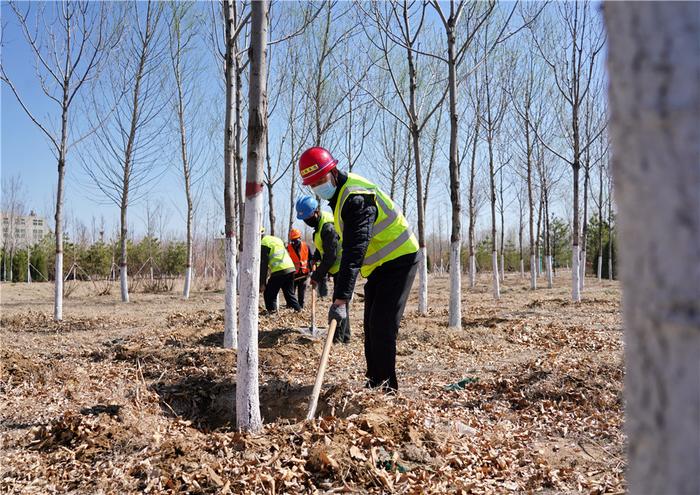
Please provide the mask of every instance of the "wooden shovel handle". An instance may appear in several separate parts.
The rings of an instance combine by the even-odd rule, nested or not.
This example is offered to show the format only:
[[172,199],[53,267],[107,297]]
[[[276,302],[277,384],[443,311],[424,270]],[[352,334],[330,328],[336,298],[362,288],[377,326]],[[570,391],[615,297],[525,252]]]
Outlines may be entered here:
[[306,419],[313,419],[315,415],[319,396],[322,385],[325,372],[337,324],[337,320],[332,320],[329,326],[327,335],[319,367],[313,389],[309,404],[309,407]]

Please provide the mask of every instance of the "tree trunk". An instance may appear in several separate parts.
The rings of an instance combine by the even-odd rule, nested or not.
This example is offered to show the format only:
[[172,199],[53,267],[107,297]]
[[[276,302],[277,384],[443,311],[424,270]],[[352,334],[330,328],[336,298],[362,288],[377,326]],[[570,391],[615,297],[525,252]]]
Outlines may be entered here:
[[525,118],[526,122],[525,128],[527,152],[527,181],[528,197],[529,219],[530,261],[530,288],[534,291],[537,287],[537,273],[535,263],[535,243],[534,220],[534,206],[532,180],[532,146],[530,142],[529,127],[530,129],[529,118],[529,102],[526,106]]
[[238,347],[236,304],[237,289],[236,278],[236,254],[238,250],[236,239],[237,228],[236,221],[236,213],[239,197],[235,189],[236,171],[236,135],[237,125],[236,121],[238,109],[235,82],[237,66],[235,61],[237,56],[234,36],[235,26],[235,19],[234,2],[230,0],[224,0],[223,5],[225,24],[226,51],[224,64],[225,78],[225,103],[224,140],[224,198],[225,234],[224,257],[225,282],[224,305],[225,312],[224,327],[224,348],[231,349]]
[[609,238],[608,245],[608,279],[613,281],[613,244],[614,236],[612,224],[612,185],[610,185],[608,193],[608,234]]
[[573,166],[573,216],[572,239],[572,262],[571,266],[572,280],[572,302],[581,302],[579,275],[580,275],[579,266],[580,253],[579,250],[579,203],[578,199],[579,179],[579,172],[580,166],[576,157]]
[[496,231],[496,193],[494,163],[493,142],[493,121],[491,111],[490,88],[490,81],[488,69],[488,64],[485,64],[486,99],[487,101],[487,123],[488,127],[487,134],[488,155],[490,187],[491,219],[491,232],[492,264],[493,294],[495,300],[500,300],[500,285],[498,264]]
[[458,140],[457,85],[455,44],[456,40],[455,29],[456,29],[454,16],[449,17],[447,30],[449,101],[450,113],[450,153],[449,164],[450,186],[450,196],[452,207],[452,217],[450,263],[450,283],[449,328],[461,328],[461,258],[460,254],[461,244],[461,198],[459,176]]
[[585,285],[585,279],[587,256],[586,252],[587,242],[587,218],[588,196],[590,160],[589,155],[589,151],[586,154],[586,164],[584,172],[583,210],[583,221],[581,245],[582,246],[581,253],[580,280],[580,290],[582,293]]
[[240,430],[256,432],[262,428],[259,403],[258,376],[258,320],[260,249],[263,198],[262,193],[263,166],[266,159],[267,111],[266,87],[267,69],[266,55],[267,50],[268,14],[267,0],[262,0],[251,4],[252,18],[249,55],[250,61],[249,106],[245,218],[241,278],[240,338],[238,350],[236,384],[236,401],[237,425]]
[[599,209],[598,214],[598,249],[597,272],[597,277],[599,281],[602,280],[602,260],[603,244],[602,240],[603,226],[603,170],[603,163],[601,160],[599,175],[599,198],[598,205]]
[[[180,146],[186,201],[186,264],[185,277],[183,291],[183,299],[189,299],[192,271],[193,247],[192,223],[193,221],[193,205],[190,180],[190,164],[188,155],[187,140],[187,133],[185,123],[185,96],[183,86],[181,67],[182,53],[182,49],[180,27],[180,19],[177,19],[175,28],[177,31],[175,35],[176,51],[174,54],[173,66],[177,93],[177,110],[180,138]],[[151,257],[151,281],[153,278],[153,261]],[[179,14],[175,12],[176,17]]]
[[[418,125],[418,120],[416,99],[417,81],[416,69],[414,63],[412,50],[407,48],[407,58],[409,73],[409,93],[410,99],[409,108],[411,125],[410,130],[414,163],[416,186],[417,228],[420,253],[418,272],[419,280],[418,303],[418,310],[421,315],[427,315],[428,305],[427,256],[425,234],[425,206],[423,194],[423,184],[420,141],[420,129]],[[404,8],[404,20],[408,28],[408,18]]]
[[128,284],[127,263],[127,209],[128,179],[125,172],[125,184],[120,210],[120,283],[121,301],[125,303],[129,302]]
[[[243,166],[242,145],[243,111],[243,87],[242,74],[244,67],[240,60],[240,55],[238,52],[238,41],[235,36],[232,43],[235,50],[234,60],[235,68],[235,139],[234,143],[235,165],[236,195],[237,213],[235,217],[238,223],[239,235],[239,239],[242,243],[245,217],[243,178],[242,175]],[[236,4],[235,0],[227,0],[234,4],[234,13],[236,8]]]
[[472,145],[472,152],[470,166],[469,193],[469,231],[468,235],[469,249],[469,286],[473,289],[476,284],[476,275],[475,248],[474,244],[475,236],[476,212],[475,184],[476,176],[476,155],[480,124],[480,99],[477,98],[475,113],[475,120],[474,135]]
[[505,247],[504,242],[505,238],[504,225],[504,214],[505,206],[504,201],[503,174],[503,169],[504,165],[501,165],[500,172],[499,188],[500,204],[501,205],[500,212],[500,221],[501,225],[500,234],[500,274],[501,282],[505,283],[504,257]]
[[58,161],[58,175],[56,201],[55,224],[55,243],[56,247],[55,268],[54,291],[54,321],[62,321],[63,297],[63,204],[66,150],[67,128],[67,112],[64,110],[62,121],[62,144]]
[[425,236],[425,227],[423,195],[420,146],[420,135],[416,124],[414,123],[411,130],[413,147],[416,187],[416,199],[418,227],[418,237],[420,253],[418,272],[419,277],[418,306],[419,315],[427,315],[428,307],[428,288],[427,265],[427,256]]
[[698,357],[700,353],[700,219],[700,129],[697,118],[700,108],[698,40],[700,35],[700,17],[695,3],[611,3],[604,10],[608,28],[611,120],[614,177],[619,215],[620,271],[624,296],[626,433],[628,437],[628,488],[630,493],[700,493],[700,397]]

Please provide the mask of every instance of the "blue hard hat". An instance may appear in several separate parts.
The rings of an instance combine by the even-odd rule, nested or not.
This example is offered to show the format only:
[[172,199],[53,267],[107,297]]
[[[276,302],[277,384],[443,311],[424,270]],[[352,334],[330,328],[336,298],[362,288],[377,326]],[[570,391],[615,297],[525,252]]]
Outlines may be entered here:
[[312,196],[304,196],[299,198],[296,203],[297,219],[303,220],[308,218],[315,212],[318,207],[318,201]]

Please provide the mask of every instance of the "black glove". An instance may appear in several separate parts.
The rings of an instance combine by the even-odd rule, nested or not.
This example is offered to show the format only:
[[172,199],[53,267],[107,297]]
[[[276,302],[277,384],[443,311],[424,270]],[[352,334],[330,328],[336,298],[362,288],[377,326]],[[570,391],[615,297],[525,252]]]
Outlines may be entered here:
[[329,324],[334,320],[340,323],[347,318],[347,304],[341,305],[332,304],[329,310],[328,316],[328,320]]

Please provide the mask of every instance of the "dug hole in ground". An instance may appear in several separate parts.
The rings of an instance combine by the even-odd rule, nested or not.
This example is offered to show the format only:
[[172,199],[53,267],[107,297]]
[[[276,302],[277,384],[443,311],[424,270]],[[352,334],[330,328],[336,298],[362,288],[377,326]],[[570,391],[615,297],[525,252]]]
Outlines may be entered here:
[[[552,289],[529,290],[529,279],[507,273],[500,302],[492,299],[490,273],[479,275],[477,289],[462,291],[462,329],[448,329],[449,276],[430,276],[430,314],[417,316],[417,282],[399,334],[397,364],[400,394],[391,396],[363,389],[362,298],[357,296],[351,308],[352,344],[333,346],[315,422],[303,421],[324,341],[301,334],[298,329],[310,325],[310,308],[299,314],[283,309],[278,315],[261,317],[259,342],[261,411],[266,425],[259,435],[235,432],[236,352],[223,349],[223,292],[193,292],[186,302],[175,292],[160,294],[133,293],[129,305],[118,302],[118,289],[97,297],[91,284],[85,282],[66,299],[62,324],[52,322],[51,284],[6,284],[2,285],[0,370],[1,420],[0,489],[3,493],[278,493],[349,492],[479,493],[539,491],[543,493],[620,493],[625,489],[622,420],[622,339],[619,284],[588,278],[581,304],[570,303],[570,273],[559,272]],[[320,301],[317,318],[322,324],[329,301]]]

